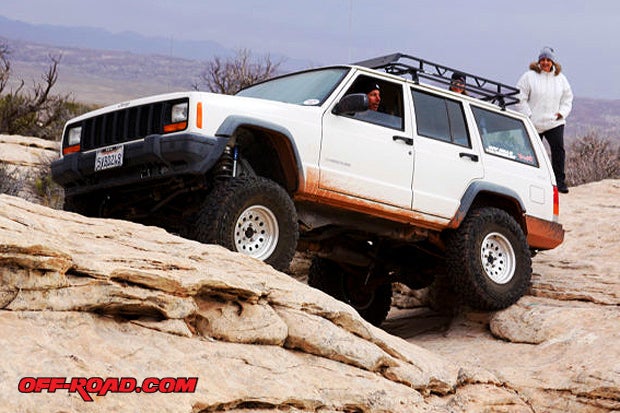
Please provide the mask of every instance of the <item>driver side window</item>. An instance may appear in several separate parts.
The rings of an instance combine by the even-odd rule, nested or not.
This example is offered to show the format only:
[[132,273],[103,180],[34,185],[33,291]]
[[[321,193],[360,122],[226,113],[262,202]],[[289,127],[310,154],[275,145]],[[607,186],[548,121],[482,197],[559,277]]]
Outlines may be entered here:
[[[359,120],[399,130],[404,130],[403,115],[403,103],[402,86],[398,84],[363,75],[361,75],[355,81],[345,94],[362,93],[366,94],[371,99],[375,99],[378,94],[380,101],[377,110],[371,109],[353,114],[347,114],[346,116]],[[371,94],[376,96],[372,98]]]

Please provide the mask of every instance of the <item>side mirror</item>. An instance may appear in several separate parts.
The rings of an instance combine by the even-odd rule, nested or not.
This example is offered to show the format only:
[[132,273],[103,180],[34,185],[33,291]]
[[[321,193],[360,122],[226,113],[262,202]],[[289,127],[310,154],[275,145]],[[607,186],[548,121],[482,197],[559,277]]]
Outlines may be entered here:
[[336,104],[332,112],[337,115],[348,113],[355,113],[364,111],[368,110],[369,104],[367,95],[362,93],[352,94],[346,95]]

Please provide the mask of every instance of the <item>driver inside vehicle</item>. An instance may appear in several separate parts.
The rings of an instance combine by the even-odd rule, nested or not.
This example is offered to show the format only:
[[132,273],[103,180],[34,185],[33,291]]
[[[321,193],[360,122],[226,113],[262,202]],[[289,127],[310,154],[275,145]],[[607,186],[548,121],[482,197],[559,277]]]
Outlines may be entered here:
[[351,116],[357,119],[376,124],[402,130],[403,125],[402,112],[402,89],[397,85],[363,75],[359,77],[348,91],[347,94],[358,93],[367,95],[368,107],[366,111],[354,113]]
[[368,98],[368,102],[369,110],[378,111],[381,100],[381,94],[379,85],[375,82],[367,82],[367,84],[364,91]]

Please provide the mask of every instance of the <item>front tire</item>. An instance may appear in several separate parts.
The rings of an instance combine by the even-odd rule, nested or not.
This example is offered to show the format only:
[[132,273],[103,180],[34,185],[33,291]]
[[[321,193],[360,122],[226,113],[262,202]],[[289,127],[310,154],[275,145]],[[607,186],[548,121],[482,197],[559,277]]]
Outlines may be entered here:
[[214,243],[263,261],[281,271],[287,271],[296,249],[298,237],[298,227],[296,211],[292,200],[283,188],[273,181],[260,177],[240,177],[217,183],[198,213],[195,226],[192,232],[192,238],[203,243]]
[[497,310],[505,308],[513,304],[524,295],[530,285],[532,268],[530,251],[524,233],[514,218],[504,211],[496,208],[483,208],[472,211],[457,230],[448,238],[446,248],[448,271],[454,288],[462,297],[465,303],[479,310]]

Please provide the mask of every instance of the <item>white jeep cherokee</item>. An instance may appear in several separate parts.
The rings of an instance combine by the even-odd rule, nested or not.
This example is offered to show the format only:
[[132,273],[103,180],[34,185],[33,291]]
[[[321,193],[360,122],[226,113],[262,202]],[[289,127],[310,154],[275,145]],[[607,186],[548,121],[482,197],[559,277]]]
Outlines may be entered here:
[[[532,123],[526,117],[506,107],[517,102],[515,88],[465,72],[467,96],[446,90],[454,69],[400,53],[350,65],[333,66],[288,74],[251,86],[232,96],[200,92],[174,93],[143,98],[106,107],[70,120],[65,127],[60,158],[51,165],[54,179],[66,189],[65,209],[91,216],[116,217],[159,226],[201,242],[216,243],[264,261],[281,270],[287,270],[296,250],[314,252],[308,283],[354,306],[366,320],[378,325],[385,319],[390,307],[392,282],[399,281],[415,289],[428,286],[437,276],[448,280],[466,303],[478,309],[495,310],[509,306],[525,294],[531,279],[531,253],[559,246],[565,233],[558,221],[559,207],[558,194],[548,157]],[[362,86],[370,81],[381,89],[381,104],[378,111],[370,111]]]

